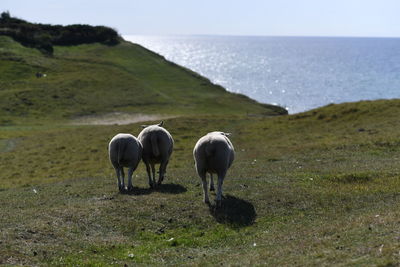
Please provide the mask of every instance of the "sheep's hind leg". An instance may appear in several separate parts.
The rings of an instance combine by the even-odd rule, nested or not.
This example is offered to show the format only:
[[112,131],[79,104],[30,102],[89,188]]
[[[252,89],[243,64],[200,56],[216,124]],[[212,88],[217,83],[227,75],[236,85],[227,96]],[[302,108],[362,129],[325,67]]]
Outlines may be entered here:
[[123,188],[122,184],[121,179],[120,167],[119,167],[115,168],[115,169],[118,181],[118,187],[120,192],[122,192],[124,188]]
[[159,170],[159,176],[158,185],[161,185],[162,181],[163,182],[166,171],[166,166],[167,168],[168,161],[166,162],[161,162]]
[[210,183],[209,190],[211,191],[215,191],[214,183],[213,178],[213,176],[210,172]]
[[156,180],[155,176],[156,177],[155,165],[153,162],[151,165],[152,174],[152,178],[153,176],[152,181],[153,187],[156,187],[157,183],[156,185]]
[[133,191],[133,187],[132,180],[133,173],[135,169],[136,168],[130,167],[128,171],[128,191]]
[[125,189],[125,182],[124,184],[125,175],[123,167],[119,167],[121,177],[120,184],[120,190],[122,193]]
[[221,207],[222,205],[222,189],[223,181],[225,176],[225,172],[223,175],[218,175],[218,181],[217,190],[216,203],[217,207]]
[[150,164],[147,162],[145,162],[147,174],[148,174],[148,181],[150,188],[153,188],[153,184],[151,175]]
[[209,204],[210,204],[208,193],[207,182],[206,178],[206,174],[205,172],[203,173],[199,173],[199,175],[202,181],[204,197],[204,203]]

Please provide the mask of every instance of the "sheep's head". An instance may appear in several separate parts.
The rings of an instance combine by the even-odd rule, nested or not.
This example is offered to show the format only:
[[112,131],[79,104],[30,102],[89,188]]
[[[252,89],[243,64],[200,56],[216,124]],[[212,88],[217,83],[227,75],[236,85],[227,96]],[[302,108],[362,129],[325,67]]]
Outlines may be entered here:
[[219,131],[215,131],[213,132],[208,133],[211,134],[219,134],[224,136],[228,136],[227,137],[231,135],[231,133],[227,133]]
[[[157,126],[162,127],[164,122],[162,121],[158,124],[157,125]],[[150,126],[153,126],[151,125],[141,125],[142,128],[146,128]]]

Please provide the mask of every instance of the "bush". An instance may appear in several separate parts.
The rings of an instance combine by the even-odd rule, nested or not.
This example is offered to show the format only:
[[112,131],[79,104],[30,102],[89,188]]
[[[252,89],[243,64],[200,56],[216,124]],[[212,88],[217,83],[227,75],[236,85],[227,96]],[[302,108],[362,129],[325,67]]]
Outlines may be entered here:
[[108,45],[115,45],[119,43],[120,39],[119,34],[113,29],[102,26],[98,26],[82,25],[80,24],[64,26],[59,25],[37,24],[30,23],[23,20],[11,17],[9,12],[2,12],[0,18],[0,35],[6,35],[11,37],[25,46],[37,48],[44,53],[51,55],[53,52],[53,45],[58,45],[63,46],[96,43],[96,42]]
[[6,12],[1,13],[1,19],[6,20],[11,18],[10,14],[7,10]]

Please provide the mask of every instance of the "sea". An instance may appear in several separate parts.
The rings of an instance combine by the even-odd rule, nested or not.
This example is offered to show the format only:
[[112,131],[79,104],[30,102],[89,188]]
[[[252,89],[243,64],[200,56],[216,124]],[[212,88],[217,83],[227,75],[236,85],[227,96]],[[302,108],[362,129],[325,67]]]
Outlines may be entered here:
[[125,35],[125,39],[143,46],[163,56],[167,59],[192,70],[210,79],[213,83],[221,85],[229,91],[246,95],[260,102],[278,105],[286,108],[290,114],[298,113],[329,104],[365,100],[400,98],[400,38],[297,37],[226,36],[205,36],[201,35],[169,36],[149,36]]

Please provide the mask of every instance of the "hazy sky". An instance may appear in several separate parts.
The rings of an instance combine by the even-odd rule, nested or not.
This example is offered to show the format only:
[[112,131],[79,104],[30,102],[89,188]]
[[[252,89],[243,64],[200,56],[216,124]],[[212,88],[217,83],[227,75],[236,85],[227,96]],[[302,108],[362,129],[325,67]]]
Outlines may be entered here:
[[94,1],[82,0],[0,0],[0,11],[8,11],[13,15],[34,22],[57,24],[72,24],[76,23],[112,26],[121,34],[213,34],[236,35],[333,36],[369,36],[400,37],[400,0],[240,0],[135,0],[98,0]]

